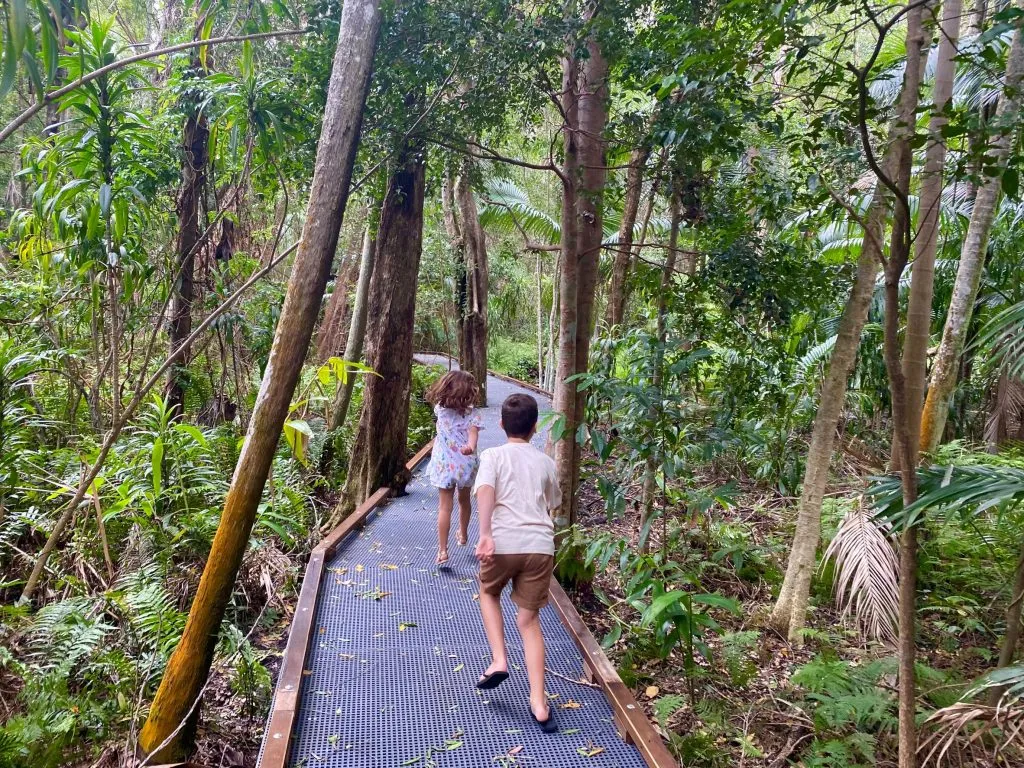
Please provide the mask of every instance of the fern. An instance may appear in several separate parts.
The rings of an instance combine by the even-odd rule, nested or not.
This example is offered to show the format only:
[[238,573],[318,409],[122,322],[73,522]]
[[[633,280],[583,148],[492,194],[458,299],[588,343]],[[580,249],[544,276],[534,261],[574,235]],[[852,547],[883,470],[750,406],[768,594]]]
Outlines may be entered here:
[[652,703],[652,708],[659,725],[663,728],[667,728],[667,723],[672,716],[686,706],[686,697],[676,694],[669,695],[661,696]]
[[818,370],[819,365],[823,366],[830,359],[838,336],[833,335],[808,350],[797,362],[795,379],[796,383],[802,383],[806,381],[811,370]]

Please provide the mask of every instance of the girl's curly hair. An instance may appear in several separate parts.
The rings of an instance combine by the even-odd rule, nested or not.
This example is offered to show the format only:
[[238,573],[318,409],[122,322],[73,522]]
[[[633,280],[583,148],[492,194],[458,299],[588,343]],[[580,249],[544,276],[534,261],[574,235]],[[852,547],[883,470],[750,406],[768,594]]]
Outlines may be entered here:
[[444,375],[427,390],[425,397],[428,403],[463,412],[471,408],[476,402],[479,390],[475,377],[470,373],[459,370],[453,370]]

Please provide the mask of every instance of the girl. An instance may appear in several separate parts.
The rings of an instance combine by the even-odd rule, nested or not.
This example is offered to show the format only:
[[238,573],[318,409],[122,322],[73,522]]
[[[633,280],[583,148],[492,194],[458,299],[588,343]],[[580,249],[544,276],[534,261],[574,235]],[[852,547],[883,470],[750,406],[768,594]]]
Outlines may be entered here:
[[472,409],[478,394],[477,382],[471,374],[458,370],[449,372],[428,389],[425,399],[433,405],[437,421],[437,432],[432,451],[428,472],[430,483],[439,490],[438,532],[439,538],[437,565],[444,565],[448,559],[448,545],[455,492],[458,488],[460,520],[457,542],[460,547],[467,543],[471,512],[470,499],[471,489],[478,463],[476,452],[479,431],[482,427],[480,416]]

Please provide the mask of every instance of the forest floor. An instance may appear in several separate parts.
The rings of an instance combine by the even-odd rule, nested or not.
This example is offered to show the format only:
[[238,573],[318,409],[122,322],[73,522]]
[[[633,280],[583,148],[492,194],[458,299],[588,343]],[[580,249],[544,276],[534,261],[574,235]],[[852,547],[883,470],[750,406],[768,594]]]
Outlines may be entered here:
[[[896,692],[895,649],[890,645],[866,640],[851,618],[841,615],[832,596],[832,571],[816,573],[804,643],[796,646],[767,625],[784,570],[797,500],[769,491],[741,478],[708,476],[700,479],[710,487],[736,483],[734,504],[693,518],[683,510],[669,510],[665,523],[652,531],[652,549],[659,548],[661,531],[673,528],[690,532],[672,540],[671,560],[699,562],[699,589],[692,584],[673,586],[735,598],[741,607],[740,613],[712,612],[722,631],[703,633],[709,654],[695,653],[688,672],[687,654],[679,647],[664,658],[634,634],[624,634],[606,650],[683,765],[781,768],[785,766],[896,766],[895,709]],[[919,611],[918,682],[922,706],[931,710],[953,703],[968,683],[992,667],[990,650],[999,639],[977,617],[984,612],[979,602],[964,599],[966,610],[948,610],[923,598]],[[624,578],[614,557],[607,568],[597,570],[592,589],[574,595],[590,629],[600,640],[620,621],[637,627],[641,615],[625,602]],[[626,516],[609,521],[592,475],[581,489],[580,522],[590,536],[606,535],[639,546],[638,498],[628,498]],[[830,683],[836,695],[817,695],[792,679],[804,668],[827,675],[839,668],[827,664],[844,665],[849,669],[883,669],[883,673],[858,690],[856,673],[848,692],[839,678]],[[843,481],[835,483],[829,495],[836,503],[835,515],[856,502],[865,480],[857,458],[849,456]],[[996,765],[981,754],[958,753],[962,765]],[[834,530],[839,517],[824,521],[826,537]],[[987,608],[991,619],[999,621],[991,600]]]

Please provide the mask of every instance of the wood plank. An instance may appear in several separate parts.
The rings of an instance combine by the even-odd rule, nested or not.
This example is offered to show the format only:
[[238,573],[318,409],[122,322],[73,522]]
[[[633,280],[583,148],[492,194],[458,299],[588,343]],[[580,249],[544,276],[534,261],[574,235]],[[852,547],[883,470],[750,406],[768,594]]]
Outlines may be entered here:
[[281,666],[270,719],[268,723],[265,747],[259,764],[260,768],[282,768],[286,765],[291,736],[298,708],[305,661],[312,634],[315,611],[325,559],[323,551],[313,550],[307,565]]
[[627,686],[623,683],[616,670],[586,626],[571,600],[556,580],[552,579],[550,593],[552,603],[569,633],[573,638],[583,658],[585,667],[590,673],[594,682],[601,687],[612,708],[616,724],[623,738],[635,745],[650,768],[677,768],[677,763]]
[[332,531],[315,547],[314,551],[321,550],[327,558],[331,557],[336,551],[339,545],[347,535],[357,528],[362,526],[367,516],[381,503],[391,496],[392,488],[383,487],[378,489],[360,505],[338,526]]

